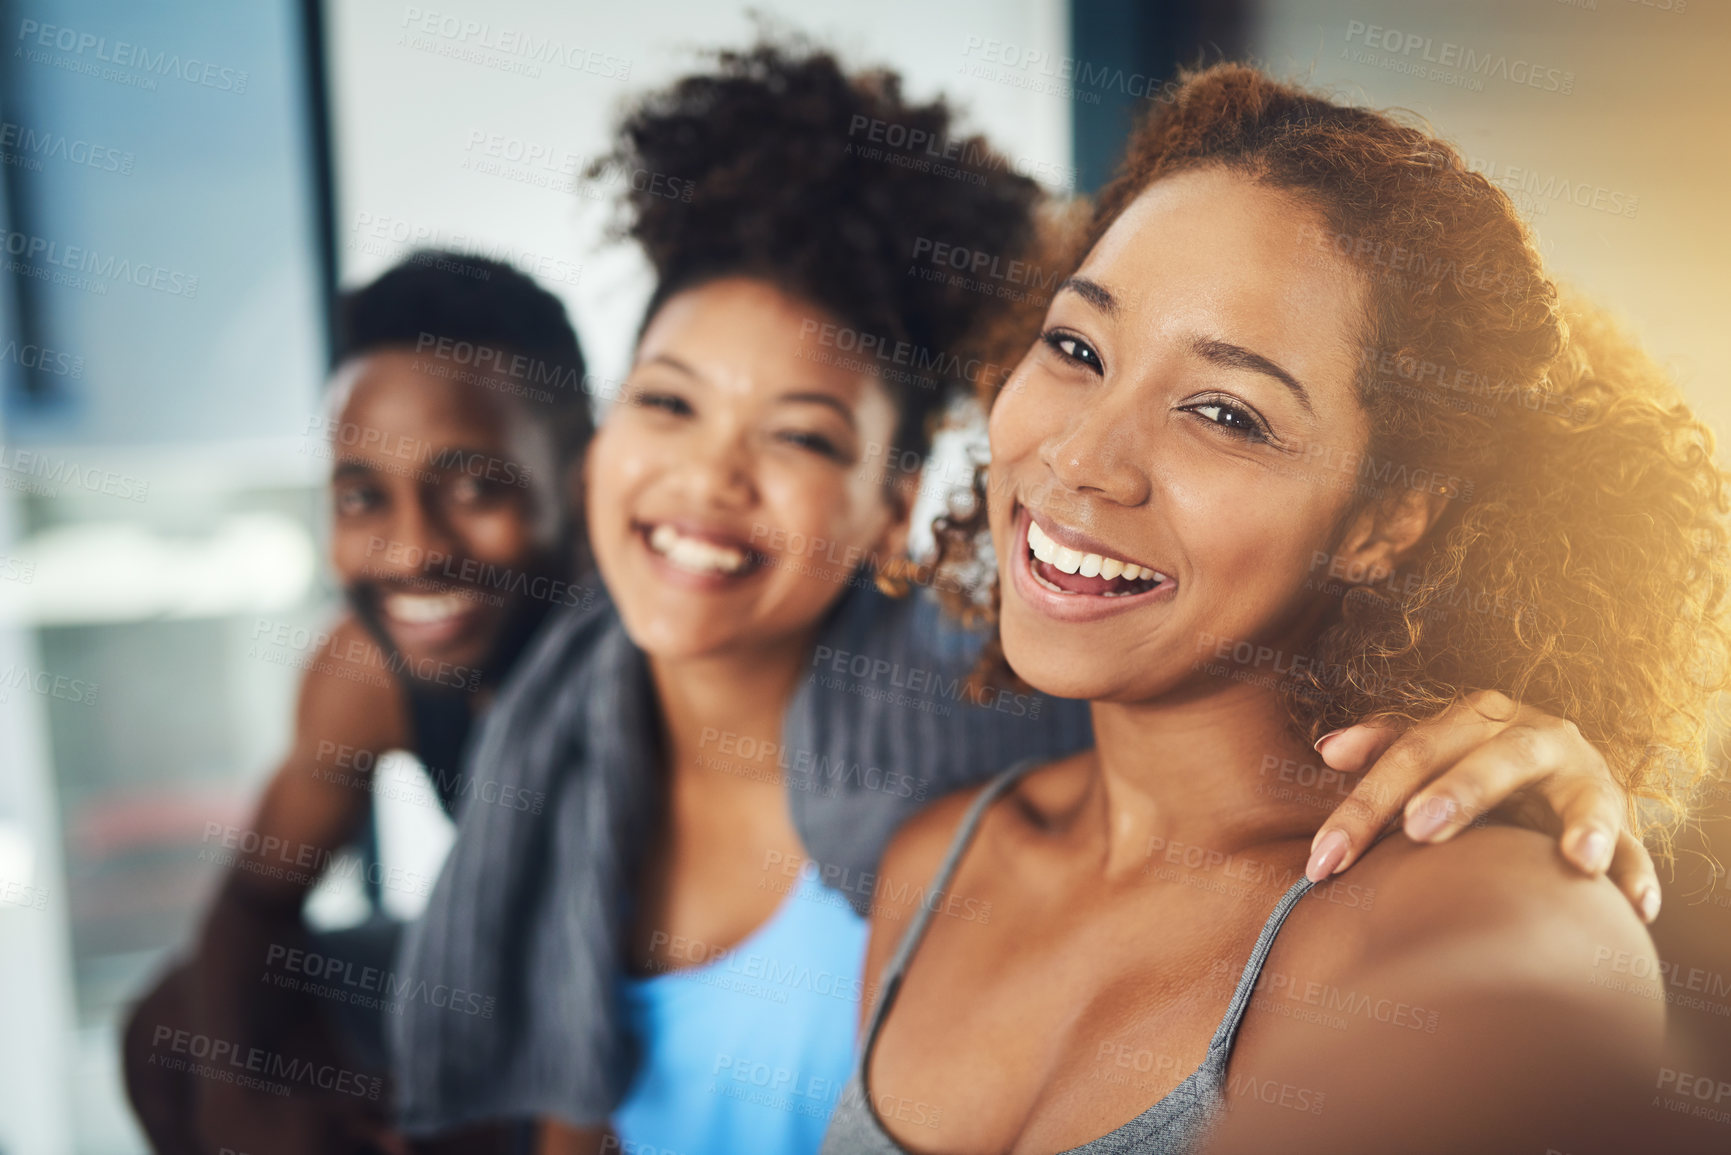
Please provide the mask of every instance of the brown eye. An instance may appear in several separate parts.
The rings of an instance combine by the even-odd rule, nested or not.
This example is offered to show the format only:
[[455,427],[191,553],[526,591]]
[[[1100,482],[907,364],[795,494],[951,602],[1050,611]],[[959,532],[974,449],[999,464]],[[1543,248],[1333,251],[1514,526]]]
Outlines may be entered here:
[[634,394],[633,403],[639,407],[657,410],[676,416],[690,416],[695,410],[682,398],[672,394],[647,391]]
[[1241,439],[1263,442],[1270,440],[1266,426],[1248,410],[1225,401],[1216,399],[1185,407],[1185,411],[1194,413],[1210,423]]
[[810,451],[826,458],[837,460],[843,459],[843,455],[838,446],[827,437],[820,434],[795,430],[789,430],[778,435],[782,441]]
[[1103,364],[1097,352],[1083,340],[1074,334],[1059,330],[1052,330],[1042,335],[1042,340],[1064,360],[1087,367],[1096,372],[1103,371]]

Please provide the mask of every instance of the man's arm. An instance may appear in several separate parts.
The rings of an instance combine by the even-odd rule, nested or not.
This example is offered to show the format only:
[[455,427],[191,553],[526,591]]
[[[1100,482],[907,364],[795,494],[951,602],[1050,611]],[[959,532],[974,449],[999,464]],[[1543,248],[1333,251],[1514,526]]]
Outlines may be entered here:
[[253,1013],[267,1002],[260,978],[270,948],[300,939],[303,902],[336,854],[352,839],[370,812],[372,769],[381,753],[410,745],[406,708],[399,684],[375,668],[349,668],[340,654],[365,633],[351,617],[343,619],[301,680],[292,747],[270,780],[248,831],[234,840],[238,846],[200,931],[195,954],[202,1028],[220,1039],[246,1037],[267,1026]]

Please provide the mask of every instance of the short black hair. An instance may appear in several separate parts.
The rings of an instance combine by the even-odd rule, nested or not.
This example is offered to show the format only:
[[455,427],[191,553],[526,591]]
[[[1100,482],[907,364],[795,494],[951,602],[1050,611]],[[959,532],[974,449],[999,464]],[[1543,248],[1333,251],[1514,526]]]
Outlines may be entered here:
[[417,250],[365,286],[343,294],[338,305],[333,368],[357,356],[388,350],[426,351],[430,361],[445,361],[452,372],[502,379],[526,405],[545,405],[544,417],[553,426],[560,455],[567,461],[585,451],[594,429],[585,382],[586,368],[579,340],[561,301],[525,274],[506,263],[457,251]]
[[590,166],[590,178],[629,176],[619,234],[639,242],[659,280],[645,320],[676,293],[725,276],[756,276],[824,309],[858,332],[837,349],[859,348],[861,334],[892,350],[904,342],[906,359],[854,356],[862,367],[876,365],[900,410],[896,446],[925,453],[932,423],[956,387],[974,380],[985,360],[977,337],[997,311],[992,294],[919,260],[935,243],[989,255],[1006,265],[1034,245],[1042,190],[980,136],[957,136],[952,112],[942,99],[920,104],[904,98],[900,76],[884,69],[847,73],[833,55],[800,42],[780,43],[766,35],[747,50],[714,53],[715,65],[643,97],[623,118],[611,153]]

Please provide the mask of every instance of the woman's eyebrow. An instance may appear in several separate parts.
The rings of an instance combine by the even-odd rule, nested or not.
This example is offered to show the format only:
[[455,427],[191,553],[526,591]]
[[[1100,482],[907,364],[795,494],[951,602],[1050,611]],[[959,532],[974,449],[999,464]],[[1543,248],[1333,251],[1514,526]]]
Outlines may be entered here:
[[1107,288],[1088,278],[1079,276],[1071,276],[1059,285],[1058,292],[1070,291],[1081,297],[1101,311],[1111,317],[1117,317],[1119,309],[1117,300]]
[[1198,356],[1222,368],[1248,370],[1276,379],[1289,388],[1307,411],[1314,415],[1314,409],[1306,389],[1293,375],[1271,360],[1249,349],[1222,340],[1198,337],[1192,342],[1191,351]]
[[660,353],[638,364],[642,366],[663,365],[683,374],[699,380],[703,379],[702,375],[690,364],[668,353]]
[[[1307,390],[1292,374],[1270,359],[1249,349],[1219,339],[1197,338],[1191,347],[1193,353],[1223,368],[1247,370],[1274,378],[1289,388],[1307,412],[1315,412]],[[1086,277],[1072,276],[1059,285],[1058,292],[1071,291],[1110,317],[1117,318],[1120,305],[1115,296],[1104,286]]]
[[823,405],[834,409],[847,423],[851,430],[857,426],[852,408],[839,398],[829,393],[818,391],[792,391],[778,396],[777,401],[783,403],[809,403]]

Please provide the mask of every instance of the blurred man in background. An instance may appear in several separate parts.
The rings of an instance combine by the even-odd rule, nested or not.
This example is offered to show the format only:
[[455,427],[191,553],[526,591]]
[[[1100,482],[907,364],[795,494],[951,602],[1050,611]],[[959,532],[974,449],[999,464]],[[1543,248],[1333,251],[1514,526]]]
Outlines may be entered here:
[[[392,750],[414,753],[447,815],[466,805],[536,806],[460,774],[469,732],[545,617],[559,605],[582,613],[594,595],[573,579],[587,566],[575,471],[593,430],[579,342],[560,301],[509,265],[449,252],[420,252],[344,299],[326,412],[310,429],[330,449],[330,558],[345,593],[343,614],[311,652],[301,680],[292,746],[272,777],[249,827],[218,832],[226,872],[189,957],[171,968],[135,1007],[125,1031],[124,1064],[131,1103],[157,1152],[342,1152],[392,1148],[381,1024],[403,998],[430,997],[390,971],[399,924],[381,914],[349,930],[318,935],[302,921],[306,896],[326,873],[361,869],[375,897],[382,888],[417,889],[367,853],[376,766]],[[337,857],[360,837],[361,857]]]

